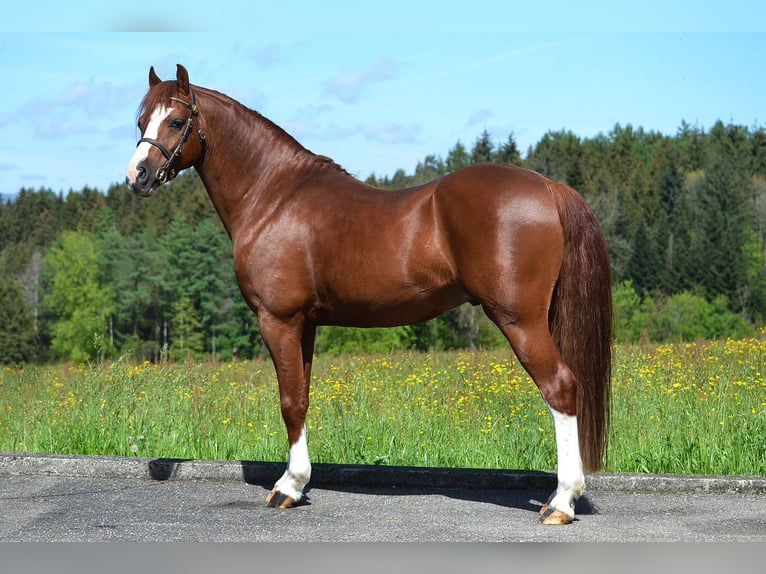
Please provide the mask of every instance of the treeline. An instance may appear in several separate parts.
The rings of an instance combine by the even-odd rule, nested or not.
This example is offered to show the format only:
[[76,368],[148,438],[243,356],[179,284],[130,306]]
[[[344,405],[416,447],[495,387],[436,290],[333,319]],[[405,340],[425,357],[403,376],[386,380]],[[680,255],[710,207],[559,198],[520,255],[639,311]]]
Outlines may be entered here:
[[[151,360],[186,357],[245,358],[266,354],[255,317],[243,301],[234,278],[231,244],[195,172],[183,174],[150,199],[137,198],[122,184],[102,192],[91,188],[65,194],[46,189],[23,189],[0,209],[0,363],[89,359],[124,355]],[[615,287],[616,337],[621,340],[714,338],[752,334],[766,319],[766,128],[716,123],[709,131],[684,123],[673,136],[617,125],[610,133],[584,139],[568,131],[549,132],[522,157],[512,134],[498,144],[484,131],[469,148],[458,141],[444,157],[433,155],[424,158],[410,175],[401,169],[389,177],[369,176],[368,183],[391,188],[420,184],[474,163],[505,163],[527,167],[577,188],[593,207],[606,232],[611,254]],[[428,323],[388,330],[319,329],[317,352],[338,353],[350,350],[385,351],[395,348],[463,348],[502,344],[501,336],[475,307],[464,306]]]

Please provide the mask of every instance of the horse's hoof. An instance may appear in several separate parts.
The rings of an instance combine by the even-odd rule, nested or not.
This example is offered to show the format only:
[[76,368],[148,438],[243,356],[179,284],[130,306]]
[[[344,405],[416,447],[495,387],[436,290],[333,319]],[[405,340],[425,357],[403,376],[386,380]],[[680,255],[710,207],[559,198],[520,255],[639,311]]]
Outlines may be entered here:
[[291,497],[273,489],[266,498],[267,506],[273,508],[279,508],[283,509],[292,507],[296,505],[296,501]]
[[573,522],[574,518],[566,513],[556,509],[550,506],[546,503],[541,510],[538,522],[544,525],[561,525],[570,524]]

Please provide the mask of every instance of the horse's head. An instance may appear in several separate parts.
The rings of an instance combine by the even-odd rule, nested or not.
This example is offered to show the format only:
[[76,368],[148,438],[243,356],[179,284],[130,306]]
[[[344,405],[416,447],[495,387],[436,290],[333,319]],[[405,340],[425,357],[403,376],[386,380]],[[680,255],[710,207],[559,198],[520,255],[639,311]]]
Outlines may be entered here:
[[[151,196],[159,186],[172,179],[182,170],[194,165],[201,159],[205,149],[204,133],[199,125],[199,112],[195,95],[190,85],[187,70],[178,64],[176,81],[161,81],[152,67],[149,72],[149,89],[141,104],[139,111],[138,127],[142,136],[126,171],[126,182],[135,194],[142,196]],[[191,135],[196,126],[197,136]]]

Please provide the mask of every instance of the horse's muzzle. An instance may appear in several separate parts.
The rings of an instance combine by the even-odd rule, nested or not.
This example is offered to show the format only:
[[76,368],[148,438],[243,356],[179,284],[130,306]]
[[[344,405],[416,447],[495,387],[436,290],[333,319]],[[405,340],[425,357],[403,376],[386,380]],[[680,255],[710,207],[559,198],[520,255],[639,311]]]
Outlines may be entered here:
[[136,196],[143,197],[149,197],[153,196],[157,188],[154,184],[148,187],[142,187],[135,184],[128,184],[131,190]]
[[155,178],[149,175],[149,172],[141,162],[136,169],[136,176],[133,182],[129,176],[126,176],[126,183],[134,194],[141,197],[148,197],[153,195],[158,187],[159,183]]

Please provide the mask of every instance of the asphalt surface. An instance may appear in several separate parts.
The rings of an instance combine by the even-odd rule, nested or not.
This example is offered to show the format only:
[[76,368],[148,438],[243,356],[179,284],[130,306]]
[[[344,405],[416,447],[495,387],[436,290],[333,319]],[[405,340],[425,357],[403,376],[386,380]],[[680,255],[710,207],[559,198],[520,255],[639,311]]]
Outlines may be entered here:
[[423,469],[315,464],[306,504],[287,510],[267,508],[264,501],[269,489],[284,469],[284,464],[243,462],[152,460],[148,459],[7,454],[0,454],[0,541],[62,541],[290,542],[294,541],[355,542],[605,542],[766,542],[766,477],[703,477],[640,475],[588,475],[586,493],[577,503],[575,524],[550,528],[537,524],[537,511],[555,486],[555,476],[549,473],[473,470]]

